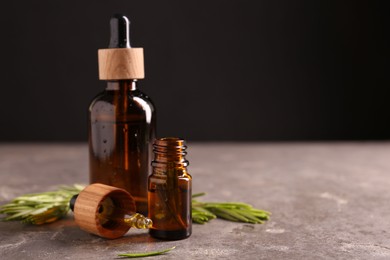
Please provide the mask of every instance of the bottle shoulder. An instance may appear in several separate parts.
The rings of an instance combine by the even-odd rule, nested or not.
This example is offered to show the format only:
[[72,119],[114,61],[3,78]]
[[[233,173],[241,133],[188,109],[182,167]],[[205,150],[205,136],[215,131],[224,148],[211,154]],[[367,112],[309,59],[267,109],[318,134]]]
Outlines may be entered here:
[[129,98],[134,100],[139,101],[141,100],[145,102],[145,104],[149,105],[150,106],[154,109],[154,103],[150,97],[148,95],[141,91],[137,89],[137,90],[131,92],[129,96]]

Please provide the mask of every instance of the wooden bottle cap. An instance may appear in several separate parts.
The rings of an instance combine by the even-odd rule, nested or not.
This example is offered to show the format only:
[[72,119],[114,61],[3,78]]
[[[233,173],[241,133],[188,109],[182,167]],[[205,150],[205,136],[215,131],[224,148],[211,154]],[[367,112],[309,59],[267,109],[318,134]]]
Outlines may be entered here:
[[102,49],[98,50],[99,70],[99,78],[102,80],[115,80],[138,79],[144,79],[144,65],[143,48],[131,48],[130,43],[130,22],[128,18],[121,14],[115,14],[110,20],[110,41],[108,49]]
[[143,48],[112,48],[108,49],[98,49],[99,69],[99,80],[113,80],[136,79],[144,79],[144,65]]
[[[74,215],[75,221],[81,229],[88,232],[105,238],[113,239],[118,238],[126,234],[130,227],[123,222],[124,214],[133,215],[136,211],[135,201],[132,196],[126,191],[122,189],[102,184],[96,183],[88,186],[82,191],[79,194],[74,205]],[[107,199],[112,202],[113,207],[111,208],[112,212],[109,220],[102,221],[101,214],[102,205]]]

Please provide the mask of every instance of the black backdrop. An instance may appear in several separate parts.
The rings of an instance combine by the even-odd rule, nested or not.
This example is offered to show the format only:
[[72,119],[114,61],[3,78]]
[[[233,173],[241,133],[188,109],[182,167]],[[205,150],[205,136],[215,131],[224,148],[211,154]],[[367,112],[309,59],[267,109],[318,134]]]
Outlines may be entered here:
[[97,80],[97,49],[108,46],[110,16],[114,13],[127,14],[131,21],[131,46],[145,48],[146,79],[140,82],[140,88],[154,100],[157,108],[159,136],[181,136],[190,140],[301,140],[386,139],[390,138],[389,67],[389,45],[388,8],[378,1],[297,1],[201,0],[180,1],[84,0],[44,0],[26,1],[3,1],[0,7],[0,36],[1,115],[0,141],[83,141],[87,139],[86,129],[87,108],[90,101],[106,84]]

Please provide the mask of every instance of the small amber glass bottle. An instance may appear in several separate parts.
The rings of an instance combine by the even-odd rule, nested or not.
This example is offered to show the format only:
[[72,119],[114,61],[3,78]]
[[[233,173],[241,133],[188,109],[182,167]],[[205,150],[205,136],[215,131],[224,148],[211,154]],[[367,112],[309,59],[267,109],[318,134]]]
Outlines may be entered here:
[[138,79],[144,78],[143,48],[131,48],[129,40],[129,20],[124,15],[115,15],[110,19],[111,29],[111,36],[109,49],[99,49],[99,79],[108,81],[106,89],[95,97],[89,108],[89,153],[90,183],[100,183],[124,189],[134,196],[137,212],[147,215],[147,183],[151,168],[150,164],[152,153],[152,146],[155,136],[155,108],[150,98],[138,89]]
[[185,141],[179,138],[161,138],[154,141],[154,159],[152,163],[153,169],[152,175],[149,176],[148,187],[148,199],[149,211],[148,209],[149,218],[153,220],[153,225],[149,232],[151,236],[162,239],[173,240],[186,238],[190,236],[192,231],[191,203],[192,177],[187,171],[188,162],[185,157],[186,153],[187,155]]

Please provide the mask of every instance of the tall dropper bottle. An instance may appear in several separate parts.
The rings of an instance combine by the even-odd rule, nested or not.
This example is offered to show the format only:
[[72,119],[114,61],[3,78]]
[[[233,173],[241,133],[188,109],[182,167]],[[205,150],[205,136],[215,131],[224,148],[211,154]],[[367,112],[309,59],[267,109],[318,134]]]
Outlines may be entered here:
[[150,164],[152,152],[152,147],[155,137],[155,127],[156,121],[155,108],[150,98],[138,89],[138,79],[144,79],[143,48],[131,48],[129,33],[129,27],[130,23],[127,16],[116,14],[110,19],[111,35],[109,49],[102,49],[98,50],[99,64],[99,79],[107,81],[106,88],[93,99],[89,108],[89,153],[90,183],[101,183],[127,190],[135,199],[137,211],[145,215],[147,214],[147,180],[150,170]]

